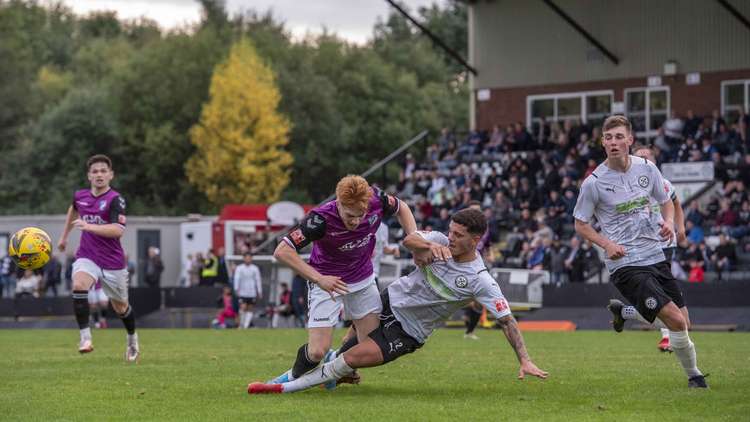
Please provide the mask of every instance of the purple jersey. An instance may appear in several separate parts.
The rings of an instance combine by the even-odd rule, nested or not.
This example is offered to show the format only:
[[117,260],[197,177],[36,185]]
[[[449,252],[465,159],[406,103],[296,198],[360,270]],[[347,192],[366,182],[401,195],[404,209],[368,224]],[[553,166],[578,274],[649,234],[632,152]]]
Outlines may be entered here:
[[[73,206],[83,220],[90,224],[118,224],[124,228],[126,223],[125,210],[125,200],[115,191],[111,189],[105,193],[95,197],[89,189],[84,189],[76,192],[74,196]],[[75,258],[86,258],[97,264],[101,269],[112,270],[118,270],[126,268],[125,256],[119,238],[108,238],[84,231],[81,236],[79,247]]]
[[348,230],[339,215],[335,199],[312,210],[298,226],[291,230],[284,240],[298,251],[312,241],[313,247],[309,264],[323,275],[339,276],[346,284],[352,284],[363,280],[374,273],[371,259],[375,245],[375,235],[383,218],[395,214],[399,207],[399,200],[374,188],[369,203],[369,207],[359,226],[354,230]]

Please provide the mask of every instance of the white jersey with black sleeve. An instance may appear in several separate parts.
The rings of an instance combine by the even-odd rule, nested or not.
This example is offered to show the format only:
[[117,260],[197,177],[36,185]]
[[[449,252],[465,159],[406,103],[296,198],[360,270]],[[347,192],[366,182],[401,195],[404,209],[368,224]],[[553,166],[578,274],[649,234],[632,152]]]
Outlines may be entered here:
[[594,216],[599,223],[602,235],[625,249],[625,256],[616,260],[605,259],[605,263],[610,273],[614,273],[618,269],[625,266],[645,266],[664,261],[665,257],[662,251],[662,240],[659,234],[660,227],[659,223],[663,221],[660,210],[654,211],[652,201],[659,205],[666,203],[670,198],[665,190],[664,180],[656,165],[641,157],[630,156],[631,164],[627,171],[621,172],[610,169],[605,163],[600,164],[583,182],[573,215],[576,219],[591,224]]
[[[510,314],[510,308],[499,286],[489,273],[481,257],[478,254],[474,261],[459,263],[451,259],[447,261],[437,261],[427,266],[417,269],[409,275],[400,278],[388,287],[390,305],[394,315],[408,334],[421,343],[424,343],[434,330],[470,301],[475,300],[484,305],[493,317],[500,318]],[[442,232],[416,232],[428,241],[448,246],[448,239]]]

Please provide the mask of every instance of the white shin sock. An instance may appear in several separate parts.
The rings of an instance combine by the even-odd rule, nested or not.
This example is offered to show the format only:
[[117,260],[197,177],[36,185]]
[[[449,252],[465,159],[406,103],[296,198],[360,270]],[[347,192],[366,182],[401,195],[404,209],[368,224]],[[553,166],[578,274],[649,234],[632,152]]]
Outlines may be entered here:
[[284,393],[294,392],[306,389],[332,380],[339,379],[354,372],[354,369],[347,364],[343,356],[339,356],[332,361],[320,366],[316,369],[290,382],[282,384]]
[[702,375],[701,371],[697,367],[697,359],[695,347],[688,334],[687,330],[682,331],[670,331],[670,341],[672,349],[680,362],[687,376],[691,378],[695,376]]

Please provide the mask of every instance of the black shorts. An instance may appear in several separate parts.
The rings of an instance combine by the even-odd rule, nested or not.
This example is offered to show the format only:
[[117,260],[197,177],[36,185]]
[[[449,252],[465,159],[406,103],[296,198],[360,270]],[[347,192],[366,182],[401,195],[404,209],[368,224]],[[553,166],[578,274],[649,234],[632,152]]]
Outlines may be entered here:
[[257,301],[257,298],[255,297],[239,297],[239,302],[242,304],[251,305],[255,305]]
[[685,306],[683,296],[672,273],[669,262],[664,261],[659,263],[646,266],[628,266],[618,269],[611,277],[615,286],[620,292],[638,311],[642,316],[650,322],[654,321],[661,308],[670,302],[674,302],[679,309]]
[[384,359],[383,363],[387,363],[396,359],[402,356],[413,352],[423,345],[404,331],[400,323],[395,317],[390,307],[388,292],[387,289],[381,294],[382,306],[382,310],[380,314],[380,326],[371,332],[369,336],[380,348]]

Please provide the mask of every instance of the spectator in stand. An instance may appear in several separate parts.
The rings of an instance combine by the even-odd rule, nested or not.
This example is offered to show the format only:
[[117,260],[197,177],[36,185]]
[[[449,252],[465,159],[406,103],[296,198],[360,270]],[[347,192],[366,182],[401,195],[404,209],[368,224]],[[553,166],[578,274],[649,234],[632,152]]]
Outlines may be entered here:
[[559,237],[556,236],[552,242],[552,245],[548,252],[549,256],[549,269],[551,276],[551,282],[559,286],[559,285],[567,283],[566,260],[568,253],[567,249],[560,241]]
[[750,234],[750,201],[746,200],[742,202],[742,204],[738,213],[737,225],[729,230],[729,234],[732,238],[737,239],[741,239],[746,235]]
[[439,217],[434,219],[431,224],[433,228],[433,230],[445,233],[447,232],[450,221],[450,211],[446,208],[441,208],[439,212]]
[[225,256],[225,247],[219,247],[217,251],[217,259],[218,265],[216,282],[221,285],[230,285],[229,280],[229,271]]
[[714,270],[717,272],[718,280],[721,281],[723,272],[730,272],[736,261],[735,245],[731,242],[726,234],[721,233],[719,237],[719,244],[716,248],[713,255],[711,257],[711,262]]
[[130,259],[128,254],[126,253],[125,252],[124,256],[126,263],[127,267],[126,267],[128,275],[128,280],[127,278],[128,284],[129,286],[134,287],[133,280],[134,275],[135,277],[136,270],[136,266],[135,262],[131,259]]
[[517,122],[515,125],[513,137],[514,137],[516,145],[516,151],[526,151],[531,150],[536,148],[535,143],[525,126],[522,122]]
[[532,188],[530,181],[531,180],[525,177],[520,180],[521,183],[518,192],[520,203],[520,209],[528,208],[534,211],[539,207],[537,198],[536,189]]
[[721,116],[718,110],[714,109],[712,113],[712,120],[710,128],[710,136],[714,139],[720,131],[720,125],[726,125],[725,120]]
[[717,215],[715,224],[712,228],[712,233],[717,234],[720,232],[726,232],[736,225],[737,219],[737,213],[731,209],[731,204],[729,198],[722,198],[720,201],[720,206],[719,211]]
[[694,200],[690,202],[688,210],[685,217],[685,221],[690,221],[696,226],[702,226],[704,220],[704,216],[700,210],[699,205],[697,201]]
[[730,206],[733,210],[741,208],[742,204],[750,200],[750,196],[748,196],[748,192],[744,184],[740,181],[734,181],[727,184],[731,186],[731,188],[725,188],[725,196],[728,196],[730,200]]
[[694,224],[692,220],[686,220],[686,226],[687,240],[690,244],[697,245],[702,243],[704,239],[704,232],[702,226]]
[[564,200],[560,196],[559,191],[555,190],[550,190],[548,197],[544,204],[544,208],[550,209],[554,210],[556,214],[560,213],[564,213],[566,209],[566,204]]
[[688,282],[693,283],[700,283],[704,282],[705,276],[702,261],[692,260],[690,262],[690,269],[688,278]]
[[670,159],[674,159],[677,148],[682,144],[684,127],[685,126],[683,120],[679,118],[673,109],[669,119],[665,120],[663,125],[665,138],[666,142],[669,147],[669,155]]
[[522,209],[520,215],[520,219],[515,223],[515,228],[522,233],[529,231],[534,232],[537,230],[537,223],[533,217],[532,218],[531,211],[527,208]]
[[695,139],[698,133],[699,128],[703,122],[703,118],[695,115],[693,110],[688,110],[686,115],[686,119],[683,128],[683,137],[687,138],[691,138]]
[[22,277],[18,279],[16,286],[15,293],[15,298],[30,297],[38,298],[41,285],[41,277],[37,275],[31,270],[25,270]]
[[16,285],[16,266],[13,260],[9,255],[5,255],[0,261],[0,298],[6,296],[10,298],[14,297]]
[[693,151],[699,151],[699,147],[695,141],[692,137],[688,137],[678,148],[676,159],[677,162],[688,162],[692,153],[693,155]]
[[292,304],[292,293],[287,283],[280,283],[281,292],[279,295],[279,300],[276,306],[275,305],[272,321],[272,328],[294,328],[294,312]]
[[61,283],[62,266],[56,256],[52,255],[49,261],[42,269],[43,275],[43,294],[46,294],[47,291],[51,289],[56,298],[58,294],[57,286]]
[[234,309],[232,291],[231,287],[225,285],[223,288],[223,292],[219,302],[221,309],[217,314],[217,316],[212,322],[212,326],[215,328],[227,328],[227,319],[236,320],[237,314]]
[[700,148],[701,154],[701,158],[698,160],[693,161],[706,161],[711,160],[711,158],[717,151],[716,147],[713,144],[711,138],[706,137],[702,139],[701,150]]
[[208,253],[203,261],[203,264],[201,268],[201,273],[200,286],[213,286],[216,280],[218,273],[218,260],[217,260],[213,249],[209,249]]
[[562,233],[565,222],[564,218],[562,213],[558,213],[554,208],[546,208],[547,213],[545,216],[545,221],[555,235],[558,236]]
[[160,250],[157,248],[152,246],[148,248],[148,258],[146,262],[145,277],[146,285],[150,287],[160,287],[160,282],[161,274],[164,268],[160,255]]
[[295,317],[296,324],[300,327],[306,327],[307,303],[306,299],[308,292],[307,280],[299,275],[295,275],[292,281],[292,294],[291,299]]
[[72,277],[72,272],[73,262],[75,261],[75,257],[73,254],[69,254],[66,258],[64,274],[66,291],[71,293]]
[[526,268],[534,270],[542,270],[546,252],[546,248],[545,241],[541,238],[535,238],[530,244],[530,248],[531,252],[528,256],[527,261]]

